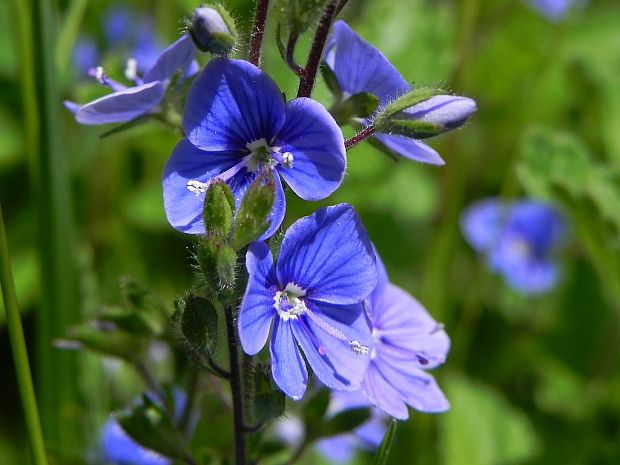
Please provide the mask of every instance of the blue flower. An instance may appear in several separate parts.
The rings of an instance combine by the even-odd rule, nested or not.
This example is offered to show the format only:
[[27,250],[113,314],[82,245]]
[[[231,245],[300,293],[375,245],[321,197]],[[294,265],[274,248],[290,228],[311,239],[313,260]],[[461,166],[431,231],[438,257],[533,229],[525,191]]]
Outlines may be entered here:
[[75,44],[72,55],[72,62],[75,72],[81,77],[87,76],[90,69],[96,66],[100,59],[99,54],[95,40],[90,36],[84,35],[79,37]]
[[494,198],[477,201],[462,214],[461,227],[464,237],[475,250],[484,255],[491,269],[501,274],[511,287],[524,294],[534,294],[546,292],[556,285],[558,278],[558,269],[552,258],[553,253],[566,233],[566,224],[561,214],[552,206],[532,200],[524,200],[513,203]]
[[[337,79],[344,98],[362,92],[372,93],[379,98],[379,107],[383,107],[393,100],[410,91],[412,87],[380,51],[357,35],[345,22],[340,20],[333,25],[333,34],[328,45],[325,61],[334,73]],[[476,102],[470,98],[448,95],[437,95],[404,111],[404,117],[441,125],[448,129],[452,129],[463,124],[476,109]],[[376,133],[374,137],[392,152],[404,157],[426,163],[441,165],[445,163],[437,152],[427,145],[417,140],[398,135]]]
[[[369,420],[351,432],[323,439],[317,442],[316,447],[322,455],[334,463],[347,463],[351,461],[356,450],[363,450],[374,451],[379,447],[386,430],[386,416],[379,409],[373,409]],[[334,415],[346,410],[356,408],[371,407],[371,403],[361,391],[348,392],[344,391],[332,391],[327,414]]]
[[190,37],[185,34],[161,53],[154,65],[140,77],[138,73],[138,62],[134,59],[129,59],[125,73],[127,78],[136,84],[130,88],[109,78],[101,67],[92,70],[92,74],[101,84],[109,86],[114,92],[82,106],[72,102],[65,102],[65,106],[74,113],[79,123],[91,125],[126,122],[146,114],[157,112],[173,76],[179,72],[184,75],[193,69],[194,46]]
[[105,424],[101,433],[101,445],[106,463],[117,465],[167,465],[171,464],[171,460],[149,449],[144,448],[127,435],[120,425],[114,418],[109,418]]
[[285,199],[280,180],[281,176],[295,193],[305,200],[320,200],[334,192],[342,182],[346,163],[344,142],[341,130],[323,106],[308,98],[297,98],[286,103],[274,81],[253,64],[242,60],[213,59],[195,80],[188,94],[183,123],[186,137],[177,144],[166,166],[163,181],[165,210],[170,224],[182,232],[196,234],[204,233],[203,212],[204,194],[211,180],[218,179],[228,183],[238,204],[249,186],[262,169],[274,170],[276,192],[270,226],[264,237],[271,235],[281,223],[285,212]]
[[433,377],[426,370],[434,368],[443,363],[449,350],[450,341],[442,326],[435,321],[418,301],[406,292],[388,281],[387,275],[382,263],[377,256],[378,284],[365,305],[372,324],[372,332],[374,343],[371,355],[371,361],[362,384],[362,390],[372,404],[394,417],[403,420],[408,418],[407,404],[420,412],[442,412],[449,409],[449,404]]
[[[100,445],[102,454],[105,462],[114,465],[170,465],[172,461],[158,453],[142,446],[133,440],[123,429],[115,418],[112,416],[105,422],[100,435]],[[174,406],[174,413],[176,422],[180,421],[184,412],[187,401],[187,396],[183,390],[176,387],[172,389],[172,398]],[[193,431],[199,419],[196,411],[190,416],[190,429]],[[155,398],[151,394],[147,394],[153,399]]]
[[576,3],[575,0],[529,0],[531,5],[542,15],[550,21],[558,21],[564,18],[572,5]]
[[358,216],[350,205],[342,204],[317,210],[314,214],[297,221],[286,231],[276,264],[266,243],[256,242],[251,245],[246,256],[246,266],[250,276],[239,314],[239,333],[242,346],[247,354],[253,355],[261,351],[272,331],[270,346],[272,374],[276,383],[285,394],[294,399],[300,399],[304,393],[309,379],[302,353],[321,382],[332,389],[343,390],[358,390],[369,360],[370,331],[363,309],[363,301],[375,286],[377,280],[374,254],[366,232]]

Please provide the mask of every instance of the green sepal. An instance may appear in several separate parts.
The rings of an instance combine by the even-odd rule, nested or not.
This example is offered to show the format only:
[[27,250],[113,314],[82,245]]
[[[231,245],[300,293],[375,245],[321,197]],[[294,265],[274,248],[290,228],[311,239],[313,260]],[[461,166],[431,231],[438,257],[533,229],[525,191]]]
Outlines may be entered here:
[[235,250],[239,250],[247,245],[251,242],[256,240],[266,231],[269,226],[269,215],[272,210],[275,197],[275,182],[271,170],[266,170],[258,176],[248,189],[241,203],[236,217],[232,245]]
[[376,131],[382,133],[393,134],[400,135],[415,139],[423,139],[435,136],[445,132],[445,126],[424,121],[412,119],[389,119],[380,123],[379,125],[375,122],[374,126]]
[[[204,29],[208,25],[196,23],[197,14],[196,10],[192,19],[187,21],[187,29],[196,47],[203,52],[207,52],[219,56],[227,56],[234,49],[238,36],[235,23],[232,17],[222,4],[216,3],[214,4],[204,4],[199,8],[208,8],[218,13],[227,29],[227,31],[219,31]],[[208,33],[208,38],[203,35]]]
[[389,103],[379,114],[375,119],[374,123],[375,127],[383,126],[388,120],[400,114],[404,110],[429,99],[434,96],[443,94],[446,92],[441,89],[435,88],[418,87],[404,94],[395,100]]
[[168,414],[158,405],[146,395],[144,395],[142,404],[133,407],[129,410],[119,414],[115,417],[123,429],[134,441],[146,448],[173,459],[184,460],[188,457],[188,446],[185,438],[178,428],[174,426]]
[[237,257],[235,250],[226,244],[218,249],[217,254],[217,273],[219,281],[219,289],[228,289],[233,287],[235,282]]
[[361,92],[353,95],[341,102],[333,106],[330,110],[330,112],[339,125],[344,125],[357,118],[369,118],[375,111],[379,102],[379,98],[373,94],[365,92]]
[[219,243],[217,240],[206,237],[199,242],[196,251],[196,259],[204,277],[207,285],[213,289],[218,289],[219,285],[219,278],[217,266],[217,261],[218,251],[220,247]]
[[233,196],[229,186],[224,181],[216,180],[209,185],[205,197],[203,215],[204,223],[207,236],[222,238],[228,237],[232,228],[235,211],[235,204]]

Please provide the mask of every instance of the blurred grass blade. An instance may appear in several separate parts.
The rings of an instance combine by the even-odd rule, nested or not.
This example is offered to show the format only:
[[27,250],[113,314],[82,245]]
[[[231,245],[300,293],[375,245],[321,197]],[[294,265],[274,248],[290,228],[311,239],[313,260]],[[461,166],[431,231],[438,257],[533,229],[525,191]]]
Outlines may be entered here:
[[39,218],[38,226],[42,279],[42,291],[41,302],[36,314],[37,332],[37,384],[39,395],[43,428],[49,446],[65,454],[80,453],[79,438],[85,433],[80,424],[78,380],[77,354],[52,350],[52,340],[63,336],[67,327],[78,321],[75,251],[77,247],[73,234],[71,213],[70,188],[67,161],[62,150],[62,104],[57,83],[58,72],[55,66],[55,39],[53,2],[46,0],[30,0],[29,5],[32,12],[31,41],[34,69],[20,69],[20,75],[33,74],[36,78],[37,114],[39,128],[34,166],[33,184]]
[[397,423],[396,419],[392,419],[388,428],[381,443],[380,447],[374,460],[373,465],[384,465],[386,464],[396,431]]
[[70,58],[76,41],[78,37],[80,28],[89,0],[72,0],[61,28],[56,47],[56,62],[58,70],[64,70],[69,64]]
[[30,368],[24,335],[17,300],[10,262],[9,253],[1,205],[0,206],[0,287],[2,291],[8,331],[10,339],[11,347],[28,433],[33,462],[36,465],[47,465],[43,438]]

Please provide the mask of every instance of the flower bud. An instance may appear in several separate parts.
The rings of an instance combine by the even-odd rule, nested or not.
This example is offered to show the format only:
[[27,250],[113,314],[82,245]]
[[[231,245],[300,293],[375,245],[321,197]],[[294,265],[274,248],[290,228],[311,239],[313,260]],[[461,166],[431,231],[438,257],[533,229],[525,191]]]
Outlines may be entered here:
[[446,95],[437,95],[427,100],[417,104],[403,111],[402,116],[406,119],[412,119],[437,125],[443,127],[445,131],[456,128],[464,124],[477,109],[476,102],[472,99],[465,97]]
[[233,244],[234,249],[239,250],[251,242],[257,240],[267,231],[269,224],[269,216],[272,210],[275,198],[275,186],[273,174],[270,170],[260,175],[247,190],[245,196],[242,201],[237,214],[233,239]]
[[203,214],[204,223],[207,236],[226,238],[232,227],[234,212],[235,214],[235,205],[231,190],[225,182],[221,181],[214,181],[209,187],[206,193]]
[[195,10],[191,19],[188,25],[188,30],[197,48],[204,52],[209,52],[215,55],[227,55],[234,47],[237,35],[234,22],[228,12],[221,5],[217,5],[199,7]]

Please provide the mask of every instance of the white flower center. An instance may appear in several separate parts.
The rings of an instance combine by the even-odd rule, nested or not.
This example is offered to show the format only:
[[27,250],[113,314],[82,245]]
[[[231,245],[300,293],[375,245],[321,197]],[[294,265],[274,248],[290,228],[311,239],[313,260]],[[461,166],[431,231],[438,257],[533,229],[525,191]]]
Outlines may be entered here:
[[293,283],[288,283],[284,290],[277,292],[274,298],[274,306],[278,314],[284,321],[288,321],[290,318],[295,319],[300,315],[307,313],[308,309],[302,299],[299,298],[306,295],[306,291],[299,286]]
[[259,171],[265,165],[271,168],[275,166],[279,161],[273,157],[275,154],[278,159],[280,155],[280,147],[274,146],[270,146],[265,138],[261,138],[246,144],[246,149],[250,151],[249,157],[246,166],[248,171],[255,172]]

